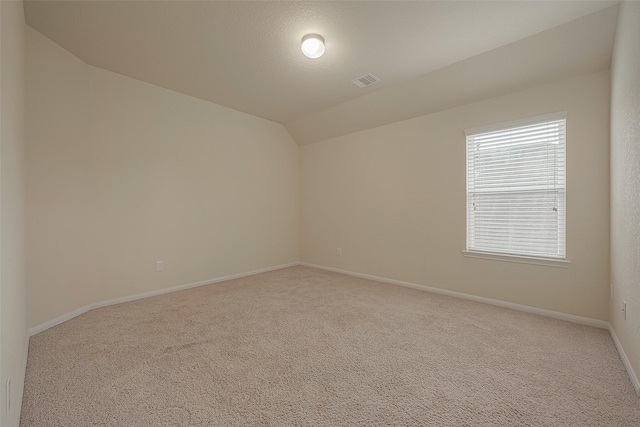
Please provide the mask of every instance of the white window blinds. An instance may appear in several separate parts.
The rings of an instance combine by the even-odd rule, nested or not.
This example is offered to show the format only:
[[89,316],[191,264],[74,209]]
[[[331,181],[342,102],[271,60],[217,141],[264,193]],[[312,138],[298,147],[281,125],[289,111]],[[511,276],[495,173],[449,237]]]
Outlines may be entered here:
[[561,259],[565,259],[566,154],[565,143],[566,115],[561,113],[491,129],[467,131],[467,250],[485,252]]

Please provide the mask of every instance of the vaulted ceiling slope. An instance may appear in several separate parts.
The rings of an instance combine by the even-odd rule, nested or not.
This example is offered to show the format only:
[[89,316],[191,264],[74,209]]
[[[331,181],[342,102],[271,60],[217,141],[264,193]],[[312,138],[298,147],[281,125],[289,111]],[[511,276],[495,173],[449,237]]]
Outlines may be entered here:
[[[609,68],[617,15],[617,1],[473,1],[469,2],[433,1],[344,2],[208,1],[25,1],[25,16],[28,24],[91,65],[105,69],[284,124],[298,143],[304,144],[444,109],[555,79]],[[316,61],[305,58],[299,50],[302,36],[315,31],[326,38],[327,53]],[[368,73],[374,73],[382,82],[362,89],[351,84],[350,80]]]

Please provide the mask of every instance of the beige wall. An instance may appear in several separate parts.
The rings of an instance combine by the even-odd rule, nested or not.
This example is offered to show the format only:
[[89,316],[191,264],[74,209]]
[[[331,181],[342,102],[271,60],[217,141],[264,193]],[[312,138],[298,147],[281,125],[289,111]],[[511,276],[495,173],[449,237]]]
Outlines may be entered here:
[[[30,28],[28,34],[28,124],[35,129],[28,136],[28,183],[29,327],[35,326],[87,304],[297,261],[298,255],[299,148],[281,125],[87,65]],[[165,260],[165,272],[155,272],[155,261]]]
[[93,302],[96,260],[92,242],[95,238],[91,182],[91,139],[89,133],[90,112],[89,107],[89,66],[31,28],[27,27],[27,131],[27,228],[29,327]]
[[[636,372],[640,372],[640,301],[638,281],[640,249],[640,152],[638,146],[640,53],[635,45],[640,36],[640,4],[623,4],[610,83],[608,72],[591,74],[298,148],[281,125],[89,66],[27,26],[26,53],[27,108],[26,157],[27,277],[23,273],[22,90],[23,20],[21,3],[2,2],[2,59],[1,242],[2,394],[7,376],[12,375],[14,403],[22,392],[24,330],[91,303],[301,260],[307,262],[603,320],[609,320],[609,95],[612,101],[611,118],[611,274],[615,289],[610,318]],[[568,269],[467,258],[461,254],[465,246],[465,129],[563,110],[568,111]],[[17,425],[18,405],[8,417],[2,412],[2,425]],[[623,321],[618,308],[623,298],[629,306],[628,320]],[[155,273],[155,260],[165,260],[165,272]],[[25,280],[28,284],[29,314],[26,320]]]
[[[91,72],[92,98],[92,182],[100,239],[97,256],[101,263],[97,294],[100,300],[298,261],[298,211],[299,149],[282,125],[92,67]],[[155,273],[155,260],[165,260],[164,273]]]
[[[27,314],[24,245],[24,144],[24,35],[25,27],[22,2],[13,2],[1,1],[0,6],[0,52],[0,99],[0,302],[0,373],[0,425],[8,427],[17,427],[19,423],[26,357],[25,350],[27,335]],[[5,407],[6,397],[5,384],[11,376],[11,407],[8,414]]]
[[[609,75],[607,71],[578,77],[441,112],[301,147],[301,259],[306,262],[404,281],[602,320],[608,320],[609,238],[609,165],[608,150],[609,128]],[[465,247],[465,129],[494,124],[563,110],[567,111],[568,192],[567,219],[567,256],[572,265],[568,269],[463,257],[462,251]],[[342,247],[343,255],[338,257],[335,250]]]
[[[640,376],[640,97],[640,2],[626,2],[621,5],[618,28],[612,63],[611,116],[611,282],[614,287],[614,297],[611,303],[611,311],[610,321],[636,374]],[[623,318],[621,307],[623,301],[627,302],[627,320]]]

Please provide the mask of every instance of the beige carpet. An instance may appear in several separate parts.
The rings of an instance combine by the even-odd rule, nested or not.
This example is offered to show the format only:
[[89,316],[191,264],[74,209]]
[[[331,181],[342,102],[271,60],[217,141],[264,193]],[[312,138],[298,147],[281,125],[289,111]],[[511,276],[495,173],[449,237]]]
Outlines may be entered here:
[[91,311],[31,338],[21,426],[240,426],[263,425],[332,426],[349,425],[432,426],[640,426],[640,404],[608,333],[604,330],[303,267],[296,267]]

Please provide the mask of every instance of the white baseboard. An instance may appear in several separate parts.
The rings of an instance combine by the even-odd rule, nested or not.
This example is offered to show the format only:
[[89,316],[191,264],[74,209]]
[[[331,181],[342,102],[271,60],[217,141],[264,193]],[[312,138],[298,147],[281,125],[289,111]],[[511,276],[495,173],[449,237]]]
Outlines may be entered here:
[[303,262],[294,262],[286,264],[196,282],[109,300],[90,304],[29,329],[24,348],[24,370],[26,371],[28,353],[29,337],[64,322],[93,309],[159,295],[234,279],[300,265],[394,285],[406,287],[478,302],[577,323],[609,330],[618,352],[628,373],[637,395],[640,396],[640,381],[635,373],[613,328],[609,323],[601,320],[584,317],[483,297],[392,279]]
[[338,273],[371,280],[435,293],[488,304],[516,310],[572,322],[586,325],[608,330],[612,338],[637,395],[640,397],[640,381],[638,377],[635,373],[625,352],[612,326],[607,322],[601,320],[589,318],[543,309],[497,300],[448,290],[391,279],[329,267],[303,262],[298,263],[305,266]]
[[421,290],[468,300],[516,310],[577,323],[604,329],[609,329],[609,323],[605,321],[543,309],[489,298],[477,296],[449,290],[423,285],[392,279],[355,272],[303,262],[299,265],[325,270],[389,284],[391,284]]
[[635,390],[637,395],[640,397],[640,381],[633,368],[612,326],[613,325],[609,325],[609,331],[618,352],[628,374]]
[[336,268],[313,264],[306,262],[299,263],[305,266],[361,278],[394,285],[402,286],[434,293],[497,306],[553,318],[595,327],[608,330],[619,354],[623,364],[627,372],[638,397],[640,397],[640,382],[613,328],[610,323],[601,320],[578,316],[540,308],[487,298],[467,294],[408,282],[404,282],[400,280],[388,279],[385,277],[374,276]]
[[21,375],[22,383],[17,392],[15,398],[15,402],[13,398],[11,403],[12,409],[17,405],[17,422],[16,427],[17,427],[20,422],[22,405],[24,393],[27,366],[30,335],[29,336],[28,332],[25,338],[25,343],[23,349],[23,359]]
[[87,312],[94,309],[136,300],[197,287],[249,276],[299,265],[298,261],[292,263],[284,264],[250,271],[191,283],[185,284],[163,289],[122,297],[94,303],[84,306],[65,314],[31,328],[28,331],[28,337],[32,336]]

